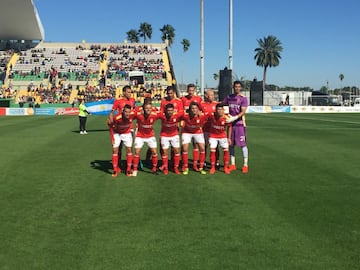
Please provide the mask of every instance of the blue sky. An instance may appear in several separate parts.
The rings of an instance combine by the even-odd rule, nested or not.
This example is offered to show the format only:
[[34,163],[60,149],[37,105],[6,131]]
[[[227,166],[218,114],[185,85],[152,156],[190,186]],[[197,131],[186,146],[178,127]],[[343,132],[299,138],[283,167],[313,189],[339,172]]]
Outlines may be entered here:
[[[283,86],[311,87],[316,90],[328,83],[330,89],[346,86],[360,86],[360,0],[331,1],[321,0],[290,1],[286,0],[265,0],[251,1],[233,0],[233,68],[235,76],[251,80],[256,77],[261,81],[263,72],[262,68],[257,66],[254,59],[254,49],[258,46],[257,39],[270,35],[276,36],[282,43],[283,49],[281,62],[279,66],[268,70],[267,83]],[[171,24],[175,29],[175,39],[171,49],[171,53],[178,81],[186,83],[200,81],[200,0],[134,0],[130,1],[120,0],[89,1],[81,0],[64,0],[60,1],[42,0],[33,0],[45,30],[45,42],[81,42],[84,38],[88,43],[109,42],[123,42],[126,38],[126,32],[131,29],[138,29],[141,22],[146,22],[152,25],[153,31],[151,42],[157,43],[161,42],[161,33],[159,29],[165,24]],[[228,66],[229,30],[229,0],[204,0],[205,22],[205,87],[215,87],[219,83],[213,79],[213,74]],[[190,39],[191,44],[190,48],[184,55],[180,41],[184,38]],[[340,72],[345,75],[342,84],[339,77]]]

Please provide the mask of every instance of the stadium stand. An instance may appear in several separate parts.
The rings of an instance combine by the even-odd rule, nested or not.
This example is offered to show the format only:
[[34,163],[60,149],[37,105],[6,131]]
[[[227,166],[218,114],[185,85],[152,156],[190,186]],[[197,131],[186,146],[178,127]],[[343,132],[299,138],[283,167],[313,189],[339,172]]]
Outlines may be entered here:
[[[134,92],[134,98],[141,103],[146,96],[150,96],[155,100],[159,100],[164,97],[164,89],[175,82],[171,68],[170,59],[167,49],[166,44],[141,44],[127,43],[111,44],[107,43],[95,44],[89,44],[85,42],[77,43],[54,43],[44,42],[44,31],[36,10],[31,0],[5,0],[4,16],[0,18],[0,97],[8,97],[13,98],[15,103],[32,105],[38,103],[64,103],[75,104],[79,98],[91,101],[112,98],[120,96],[122,87],[129,84]],[[25,28],[23,23],[7,24],[6,19],[10,14],[20,14],[28,23]]]
[[158,100],[164,97],[164,90],[172,80],[171,75],[168,79],[169,70],[165,68],[170,66],[163,61],[168,59],[165,44],[99,44],[51,43],[40,42],[36,47],[11,53],[11,51],[1,52],[8,57],[3,57],[3,65],[8,66],[8,73],[4,75],[4,85],[17,89],[16,101],[23,100],[27,101],[33,97],[38,103],[72,103],[80,98],[84,98],[88,101],[100,100],[106,98],[119,97],[123,85],[131,85],[134,91],[134,96],[140,103],[145,96],[145,92],[149,92],[154,100]]

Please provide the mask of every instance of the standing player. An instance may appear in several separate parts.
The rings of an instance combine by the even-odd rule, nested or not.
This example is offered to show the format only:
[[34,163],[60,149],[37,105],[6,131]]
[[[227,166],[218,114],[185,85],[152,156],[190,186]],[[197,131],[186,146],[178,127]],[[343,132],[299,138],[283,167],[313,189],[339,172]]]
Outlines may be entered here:
[[210,160],[211,164],[210,174],[215,174],[216,151],[218,144],[223,150],[223,157],[224,171],[226,174],[230,174],[230,171],[228,167],[229,157],[229,143],[231,143],[231,131],[232,127],[231,124],[227,124],[227,118],[224,112],[224,108],[223,104],[216,104],[216,111],[210,115],[208,120],[210,124],[209,131],[210,156]]
[[137,121],[137,127],[138,129],[136,135],[134,144],[135,152],[133,158],[133,176],[137,176],[137,172],[138,166],[140,159],[141,148],[143,147],[144,143],[146,143],[150,149],[152,156],[152,173],[157,175],[157,164],[158,160],[157,151],[157,145],[154,132],[154,124],[156,120],[160,117],[159,113],[153,110],[151,103],[145,103],[139,110],[135,112],[135,116],[134,117]]
[[125,85],[122,90],[123,94],[119,99],[117,99],[114,101],[112,109],[109,115],[109,118],[110,122],[114,122],[111,120],[113,120],[114,114],[121,114],[123,109],[125,105],[126,104],[130,105],[132,109],[135,108],[135,100],[136,99],[132,98],[132,91],[130,86],[129,85]]
[[[166,96],[165,98],[161,100],[160,109],[161,112],[165,112],[166,109],[165,108],[167,104],[172,104],[174,109],[174,113],[178,113],[182,114],[184,109],[183,110],[183,105],[182,101],[178,98],[176,97],[174,89],[172,86],[168,86],[165,91],[166,91]],[[173,146],[171,149],[171,160],[174,160],[174,155]],[[160,152],[163,157],[162,145],[160,142]],[[161,169],[164,169],[162,165]]]
[[[184,111],[186,111],[188,110],[191,103],[191,102],[195,102],[197,103],[200,110],[201,110],[202,97],[195,95],[196,87],[194,84],[188,84],[187,87],[187,95],[186,95],[180,98],[183,104]],[[196,172],[198,170],[197,163],[197,162],[199,158],[199,151],[198,147],[196,143],[193,143],[193,168]]]
[[248,173],[248,150],[246,142],[246,127],[245,116],[246,110],[248,106],[248,101],[246,97],[241,93],[242,87],[242,83],[239,81],[234,81],[233,86],[234,94],[231,94],[224,99],[222,103],[229,106],[229,111],[230,115],[237,118],[232,124],[232,132],[230,150],[230,154],[231,164],[229,168],[231,170],[229,171],[236,170],[235,159],[235,146],[239,146],[242,148],[243,158],[243,162],[242,173]]
[[180,150],[179,127],[179,122],[182,116],[182,113],[175,113],[174,104],[168,103],[165,107],[164,113],[161,113],[161,124],[160,139],[162,151],[162,169],[165,175],[169,174],[168,173],[168,150],[171,145],[174,155],[173,157],[174,161],[174,171],[176,174],[180,174],[178,167],[180,162]]
[[[138,106],[135,108],[135,112],[140,111],[138,110],[143,110],[143,105],[148,104],[152,104],[152,100],[151,95],[144,98],[143,104],[142,106]],[[146,163],[148,163],[149,162],[152,155],[152,153],[150,149],[148,147],[146,154]],[[158,112],[158,109],[154,106],[152,106],[152,111],[154,112]],[[143,168],[143,164],[141,160],[140,161],[140,168]],[[137,128],[136,126],[136,130],[137,132]]]
[[[195,171],[199,171],[202,174],[206,174],[206,172],[203,168],[205,160],[205,142],[202,127],[206,120],[206,116],[201,112],[199,108],[199,104],[195,102],[191,102],[189,108],[189,112],[184,114],[183,118],[184,122],[184,126],[182,132],[182,152],[183,170],[183,174],[187,175],[189,171],[188,166],[188,149],[189,143],[193,140],[198,147],[200,152],[200,164],[199,169],[194,168]],[[194,160],[195,163],[195,157]]]
[[[117,115],[122,113],[123,109],[126,104],[130,105],[132,109],[135,108],[135,100],[132,96],[132,90],[130,86],[129,85],[125,85],[122,90],[122,96],[114,101],[112,109],[108,117],[109,128],[110,136],[111,140],[112,140],[114,133],[114,131],[111,125],[113,122],[114,115]],[[119,148],[118,146],[120,159],[121,159],[121,153],[122,143],[121,141]]]
[[[214,92],[213,90],[207,90],[205,94],[205,98],[203,102],[201,103],[202,111],[203,111],[205,115],[212,115],[216,110],[216,105],[219,103],[215,101],[215,97]],[[207,146],[209,143],[209,141],[210,121],[208,121],[204,124],[203,128],[205,141],[205,156],[206,154]],[[217,164],[218,166],[219,155],[219,151],[217,147],[216,150],[216,158]]]
[[165,91],[166,91],[166,96],[165,98],[161,100],[160,107],[160,111],[165,112],[165,106],[168,104],[172,104],[174,108],[174,113],[182,113],[184,109],[183,108],[183,103],[180,99],[176,97],[174,89],[172,86],[168,86]]
[[112,158],[112,163],[114,172],[111,176],[115,177],[122,171],[118,166],[118,157],[120,143],[123,142],[126,148],[126,154],[127,152],[126,158],[127,164],[126,175],[131,177],[132,173],[131,171],[132,159],[132,140],[133,142],[132,134],[132,129],[133,125],[132,123],[134,114],[130,105],[125,104],[122,113],[115,116],[113,120],[113,127],[114,132],[112,138],[113,151]]
[[184,110],[185,110],[189,109],[190,105],[191,102],[195,102],[199,104],[200,105],[202,101],[202,98],[199,96],[195,95],[196,87],[193,83],[187,85],[187,95],[186,95],[182,97],[181,96],[181,100],[183,104]]

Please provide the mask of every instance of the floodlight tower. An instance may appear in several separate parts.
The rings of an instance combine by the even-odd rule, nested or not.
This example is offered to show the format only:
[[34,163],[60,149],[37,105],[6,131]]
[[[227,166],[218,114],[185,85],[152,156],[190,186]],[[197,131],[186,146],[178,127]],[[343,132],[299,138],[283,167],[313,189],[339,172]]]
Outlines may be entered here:
[[229,0],[229,69],[232,70],[233,70],[233,1],[231,0]]
[[204,0],[200,0],[200,87],[201,95],[203,98],[204,94]]

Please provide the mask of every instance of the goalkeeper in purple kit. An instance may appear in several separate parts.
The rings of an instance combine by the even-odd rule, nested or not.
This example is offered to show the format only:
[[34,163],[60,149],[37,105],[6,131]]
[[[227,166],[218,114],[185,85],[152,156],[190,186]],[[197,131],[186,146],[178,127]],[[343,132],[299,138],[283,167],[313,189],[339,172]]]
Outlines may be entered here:
[[242,148],[243,160],[242,173],[248,173],[248,150],[246,142],[246,127],[245,116],[246,110],[248,106],[248,98],[241,94],[242,87],[242,83],[239,81],[235,81],[233,84],[234,93],[226,97],[222,102],[225,105],[229,105],[229,113],[231,117],[230,120],[232,124],[231,144],[229,148],[230,154],[230,165],[229,167],[230,171],[236,170],[235,157],[235,146],[239,146]]

